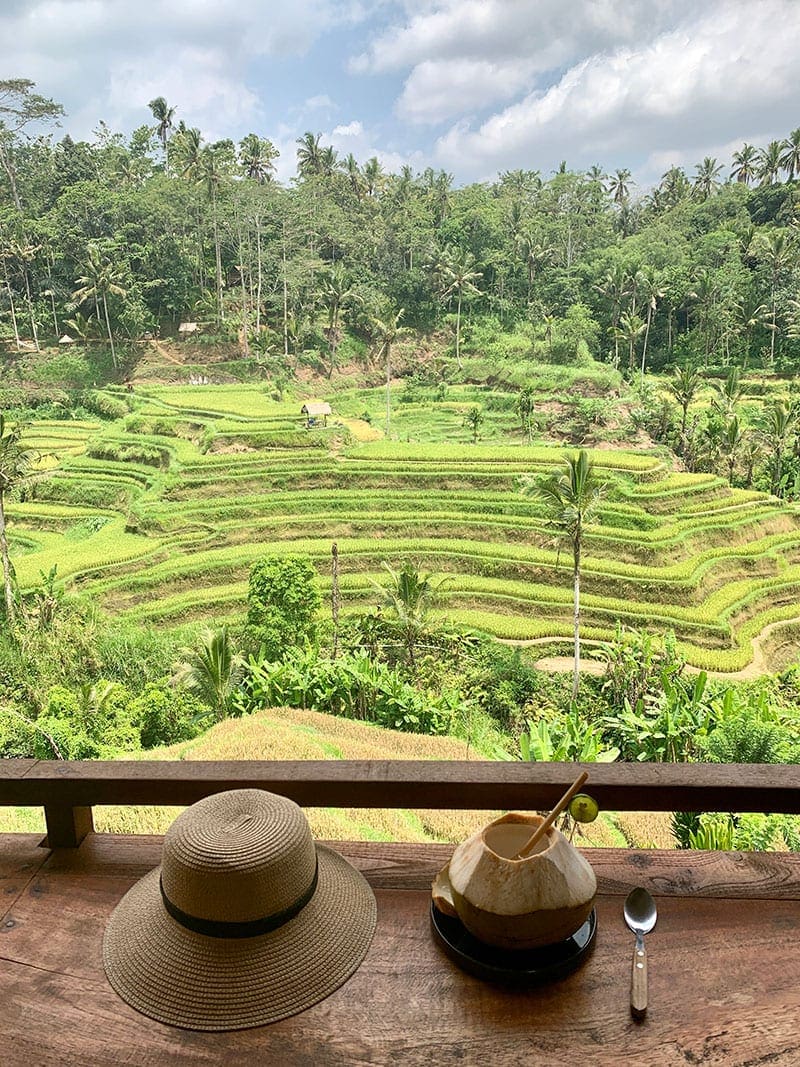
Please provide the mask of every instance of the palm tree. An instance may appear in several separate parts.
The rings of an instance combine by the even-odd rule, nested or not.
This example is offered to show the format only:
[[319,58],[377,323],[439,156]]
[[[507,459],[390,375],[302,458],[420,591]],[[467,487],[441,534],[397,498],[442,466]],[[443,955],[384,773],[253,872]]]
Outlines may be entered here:
[[629,368],[633,369],[636,363],[635,354],[635,347],[637,339],[646,331],[647,326],[638,315],[632,312],[625,312],[620,317],[619,326],[615,328],[615,336],[629,345]]
[[775,348],[776,338],[778,332],[777,321],[777,290],[782,275],[793,259],[793,244],[784,232],[776,232],[773,236],[761,235],[762,248],[767,262],[770,268],[771,294],[770,298],[771,310],[770,364],[774,365]]
[[629,278],[624,268],[620,263],[616,263],[594,287],[611,305],[611,329],[615,345],[614,366],[619,367],[619,338],[616,330],[619,323],[623,300],[629,293]]
[[783,144],[777,140],[771,142],[759,153],[758,166],[758,175],[761,185],[770,185],[778,182],[782,165],[781,161]]
[[330,364],[327,378],[331,378],[336,365],[336,353],[341,337],[340,321],[343,305],[353,295],[352,279],[344,268],[339,264],[335,264],[320,274],[320,290],[323,302],[328,310],[328,320],[327,335],[330,351]]
[[5,495],[28,476],[37,458],[37,454],[33,450],[22,447],[21,440],[24,429],[23,423],[16,423],[12,428],[7,428],[4,415],[0,411],[0,555],[2,559],[6,621],[10,629],[15,621],[15,605],[13,591],[13,569],[9,555],[4,508]]
[[567,542],[572,550],[573,560],[574,667],[572,697],[577,700],[580,677],[580,601],[581,559],[585,529],[597,512],[605,486],[596,476],[587,452],[583,450],[567,458],[567,468],[563,473],[537,479],[527,484],[525,491],[538,497],[545,505],[549,526],[555,530],[557,538]]
[[351,189],[360,201],[364,192],[364,186],[363,177],[358,162],[352,152],[339,164],[341,168],[347,176]]
[[800,172],[800,127],[791,132],[788,138],[783,141],[781,146],[783,150],[780,160],[781,167],[787,171],[789,181],[793,181],[796,173]]
[[730,176],[740,183],[749,184],[757,177],[757,169],[758,151],[753,145],[745,143],[740,151],[733,153],[733,166]]
[[539,270],[552,260],[555,252],[554,248],[532,233],[530,229],[524,228],[519,231],[516,238],[516,245],[521,258],[526,265],[528,280],[528,300],[530,301],[533,284]]
[[326,146],[321,149],[319,158],[320,174],[327,178],[332,177],[335,172],[338,165],[338,155],[332,146]]
[[242,139],[239,146],[240,150],[239,159],[245,174],[248,178],[263,184],[270,181],[275,169],[272,161],[279,154],[269,140],[259,138],[256,134],[251,133]]
[[85,274],[75,280],[78,288],[72,293],[72,300],[78,305],[91,300],[99,311],[98,305],[102,305],[114,368],[118,367],[108,307],[108,296],[117,296],[124,299],[128,292],[121,284],[124,275],[112,264],[110,259],[102,258],[98,246],[90,244],[87,249],[87,261],[84,267]]
[[176,108],[168,106],[167,102],[163,96],[159,96],[150,101],[149,107],[157,123],[156,132],[161,143],[165,158],[165,169],[169,170],[168,147],[169,132],[172,128]]
[[471,252],[460,249],[450,250],[443,266],[443,280],[446,287],[442,293],[443,300],[457,295],[456,330],[456,356],[458,368],[462,369],[460,350],[460,335],[462,303],[463,298],[481,292],[473,282],[483,277],[482,272],[475,269],[476,265],[474,257]]
[[648,340],[653,317],[657,309],[658,302],[664,295],[662,284],[653,268],[649,267],[640,272],[640,283],[647,309],[646,318],[646,325],[643,344],[641,367],[641,379],[643,382],[645,370]]
[[735,414],[737,406],[743,394],[743,388],[740,382],[739,369],[734,367],[730,370],[724,383],[716,386],[716,395],[711,402],[712,406],[726,421],[731,419]]
[[195,172],[195,180],[197,185],[202,187],[212,208],[212,219],[215,254],[217,310],[218,319],[223,321],[225,314],[222,294],[223,284],[221,242],[219,233],[218,200],[227,172],[226,160],[219,143],[202,147]]
[[732,487],[736,463],[740,449],[745,440],[745,431],[741,425],[738,416],[734,414],[725,423],[721,438],[721,448],[727,459],[729,483]]
[[798,417],[797,409],[790,407],[784,401],[776,400],[768,411],[766,424],[762,432],[763,440],[772,454],[771,491],[774,495],[779,495],[783,462],[783,457],[790,435],[794,430]]
[[695,166],[696,172],[693,185],[695,196],[701,200],[706,200],[718,190],[720,186],[719,176],[722,170],[722,165],[717,163],[716,158],[705,157],[702,163]]
[[630,185],[633,184],[631,172],[626,167],[615,171],[608,179],[607,192],[611,195],[614,202],[621,206],[629,198]]
[[206,629],[200,635],[198,648],[187,651],[187,661],[180,665],[173,679],[176,684],[181,684],[211,708],[217,719],[222,720],[230,714],[244,661],[240,654],[236,654],[226,625],[219,630]]
[[385,358],[386,374],[386,436],[388,439],[390,432],[391,404],[391,349],[393,344],[410,331],[399,325],[405,310],[401,308],[398,312],[382,320],[377,318],[372,318],[372,331],[377,350],[377,358]]
[[682,413],[680,436],[682,448],[685,442],[685,438],[688,409],[701,384],[701,377],[699,371],[695,366],[687,364],[683,366],[679,366],[674,369],[672,381],[667,384],[681,407]]
[[663,176],[659,187],[663,196],[664,205],[671,208],[688,196],[690,191],[690,183],[683,169],[677,166],[672,166]]
[[377,157],[373,156],[366,162],[363,172],[366,194],[371,197],[377,196],[384,184],[386,179],[383,169]]
[[297,170],[301,177],[321,174],[321,148],[320,144],[321,134],[313,134],[309,130],[295,142],[298,146],[297,153]]
[[404,560],[399,570],[395,571],[386,561],[382,565],[389,577],[389,583],[383,586],[373,582],[374,587],[382,595],[383,603],[391,613],[386,620],[398,632],[411,668],[415,668],[415,652],[420,639],[430,628],[430,610],[446,578],[434,582],[432,574],[423,574],[411,560]]

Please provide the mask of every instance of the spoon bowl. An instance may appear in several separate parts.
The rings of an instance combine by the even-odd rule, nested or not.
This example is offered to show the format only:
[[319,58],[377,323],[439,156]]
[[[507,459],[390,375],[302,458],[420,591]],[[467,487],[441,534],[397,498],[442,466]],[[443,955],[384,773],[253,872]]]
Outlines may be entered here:
[[626,924],[636,937],[632,967],[631,996],[631,1011],[634,1018],[643,1019],[647,1010],[647,960],[644,942],[644,935],[652,931],[657,922],[657,910],[655,902],[649,892],[641,887],[636,887],[629,894],[625,902],[623,911]]

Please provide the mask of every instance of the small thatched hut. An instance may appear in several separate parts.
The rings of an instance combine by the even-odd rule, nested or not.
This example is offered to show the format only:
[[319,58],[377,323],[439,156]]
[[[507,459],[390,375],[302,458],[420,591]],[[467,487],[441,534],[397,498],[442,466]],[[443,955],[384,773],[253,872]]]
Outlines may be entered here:
[[301,409],[301,414],[306,415],[306,426],[307,428],[317,425],[317,420],[322,419],[322,426],[327,426],[327,416],[332,414],[332,410],[331,406],[328,402],[316,401],[309,401],[304,404]]

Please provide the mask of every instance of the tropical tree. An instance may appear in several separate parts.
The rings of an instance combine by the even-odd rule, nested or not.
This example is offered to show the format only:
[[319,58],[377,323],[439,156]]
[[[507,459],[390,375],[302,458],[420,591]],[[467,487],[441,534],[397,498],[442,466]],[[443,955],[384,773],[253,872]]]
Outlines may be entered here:
[[18,189],[16,168],[14,158],[14,146],[16,135],[21,133],[28,124],[44,121],[55,121],[64,114],[63,106],[32,91],[36,83],[27,79],[1,79],[0,84],[0,166],[6,175],[16,210],[22,213],[22,204]]
[[782,153],[780,159],[780,164],[783,169],[787,171],[788,181],[793,181],[796,173],[800,173],[800,127],[791,132],[788,138],[782,142]]
[[774,364],[776,338],[778,332],[777,321],[777,291],[782,276],[792,261],[794,247],[790,237],[783,232],[776,232],[772,236],[762,235],[761,240],[761,247],[770,271],[770,304],[771,310],[770,365]]
[[720,447],[727,460],[729,485],[733,485],[734,474],[739,452],[746,438],[746,432],[742,426],[737,415],[732,415],[725,423],[721,434]]
[[636,314],[632,312],[625,312],[620,316],[619,325],[613,329],[615,337],[629,345],[629,367],[632,371],[636,364],[635,346],[638,339],[647,329],[646,323]]
[[212,210],[212,222],[215,256],[216,296],[218,321],[222,321],[225,316],[223,300],[223,279],[221,242],[219,222],[219,198],[229,171],[230,159],[228,153],[229,143],[223,141],[204,146],[200,151],[195,171],[195,181],[203,190]]
[[409,332],[408,328],[400,326],[400,321],[405,313],[402,308],[394,314],[390,314],[383,319],[373,317],[372,322],[372,334],[376,349],[376,358],[385,360],[386,371],[386,437],[389,438],[391,419],[391,350],[394,343]]
[[269,139],[261,139],[254,133],[250,133],[239,142],[239,161],[246,177],[259,183],[263,184],[271,180],[275,170],[272,160],[278,157],[279,153]]
[[21,440],[24,430],[23,424],[17,423],[9,427],[2,412],[0,412],[0,556],[2,560],[4,589],[5,613],[8,626],[12,627],[15,621],[15,607],[13,587],[13,569],[10,559],[7,538],[4,506],[6,495],[29,475],[38,455],[34,451],[23,446]]
[[624,168],[616,170],[609,178],[608,181],[607,190],[616,204],[621,205],[627,201],[629,197],[630,187],[632,183],[632,176],[630,170]]
[[161,95],[150,101],[149,107],[157,124],[156,133],[161,143],[165,159],[165,168],[169,169],[168,147],[169,133],[173,126],[173,120],[176,108],[168,106],[166,99]]
[[780,495],[780,491],[783,468],[783,459],[790,437],[794,430],[798,419],[798,411],[781,400],[773,402],[767,413],[766,421],[762,431],[762,437],[771,454],[770,491],[775,495]]
[[484,421],[484,415],[479,406],[475,405],[470,408],[466,413],[464,417],[465,425],[469,427],[472,432],[473,444],[477,443],[480,428]]
[[771,142],[758,154],[758,175],[761,185],[770,185],[778,182],[782,165],[783,146],[782,142],[776,140]]
[[680,432],[680,437],[682,448],[685,444],[686,428],[688,409],[699,389],[702,381],[699,370],[695,366],[688,364],[674,368],[673,379],[668,384],[670,389],[681,408],[682,414]]
[[108,307],[108,297],[113,296],[123,298],[128,294],[122,283],[124,275],[112,262],[109,258],[103,257],[97,245],[91,243],[87,248],[87,258],[84,268],[84,274],[75,280],[77,287],[72,294],[72,299],[77,306],[87,302],[93,302],[99,315],[99,305],[102,307],[114,368],[118,366]]
[[628,275],[621,263],[616,263],[604,276],[600,282],[594,285],[594,289],[610,303],[611,332],[615,343],[614,360],[614,366],[619,367],[619,336],[617,332],[624,299],[630,292],[629,288],[630,280]]
[[648,266],[640,274],[640,285],[646,308],[646,318],[641,365],[641,381],[644,379],[648,341],[653,318],[658,306],[658,301],[664,297],[663,286],[654,268]]
[[758,175],[758,160],[759,152],[754,146],[746,142],[740,150],[734,153],[731,175],[738,183],[750,184]]
[[187,651],[185,662],[180,665],[173,679],[174,683],[182,685],[210,707],[217,719],[222,720],[230,714],[233,708],[233,699],[238,686],[244,664],[243,656],[235,652],[227,626],[223,626],[218,630],[206,629],[200,635],[197,647]]
[[580,678],[580,591],[582,552],[586,527],[597,513],[606,485],[597,478],[587,452],[582,450],[576,454],[567,457],[567,466],[564,472],[528,482],[524,491],[539,498],[545,506],[548,524],[555,532],[558,540],[566,542],[572,551],[573,568],[574,667],[572,697],[577,700]]
[[523,430],[527,437],[528,443],[532,443],[533,432],[534,400],[534,394],[531,386],[525,386],[521,391],[516,401],[515,410],[521,421]]
[[388,584],[371,583],[382,598],[382,606],[389,609],[383,619],[398,635],[410,667],[414,669],[416,665],[415,657],[419,642],[431,629],[430,613],[438,595],[447,578],[436,581],[430,573],[423,574],[412,560],[405,559],[398,570],[393,569],[387,561],[382,564],[389,578]]
[[722,170],[722,165],[717,163],[716,157],[705,157],[702,162],[695,167],[696,172],[693,183],[694,195],[701,200],[706,200],[716,192],[720,186],[719,176]]
[[342,333],[340,323],[343,306],[353,295],[352,279],[344,267],[338,262],[320,274],[320,292],[323,302],[328,312],[328,323],[326,332],[330,351],[330,360],[327,378],[331,378],[336,365],[336,356]]
[[313,134],[308,130],[303,136],[296,141],[297,147],[297,170],[301,177],[308,177],[314,175],[319,175],[322,171],[322,164],[321,157],[322,149],[320,144],[321,134]]
[[445,287],[442,296],[444,300],[455,296],[457,300],[456,319],[456,357],[458,368],[462,369],[460,350],[462,302],[464,298],[481,292],[474,283],[483,276],[482,272],[476,269],[475,257],[470,252],[459,249],[450,250],[443,264],[443,279]]

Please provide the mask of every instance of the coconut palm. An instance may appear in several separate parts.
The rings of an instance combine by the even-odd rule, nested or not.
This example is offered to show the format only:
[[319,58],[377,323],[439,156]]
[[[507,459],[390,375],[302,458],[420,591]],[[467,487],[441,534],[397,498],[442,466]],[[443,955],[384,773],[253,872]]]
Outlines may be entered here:
[[301,177],[321,174],[321,154],[322,150],[320,145],[321,137],[319,133],[315,135],[308,131],[297,142],[297,170]]
[[771,236],[761,235],[761,247],[770,271],[771,292],[770,297],[771,318],[770,329],[771,333],[770,342],[770,364],[774,365],[776,337],[778,332],[777,321],[777,292],[781,278],[793,260],[794,245],[784,232],[776,232]]
[[783,144],[776,140],[771,142],[759,153],[758,162],[758,176],[761,185],[770,185],[778,182],[782,164]]
[[386,180],[386,176],[380,163],[377,157],[373,156],[365,163],[363,171],[363,179],[367,196],[373,197],[378,195],[382,189]]
[[346,175],[350,184],[351,189],[360,201],[364,193],[364,180],[358,162],[352,152],[339,164],[341,168]]
[[346,270],[339,264],[335,264],[320,274],[320,291],[323,302],[328,312],[327,336],[330,350],[330,363],[327,377],[331,378],[336,365],[336,354],[342,332],[340,326],[342,308],[353,294],[352,279]]
[[109,259],[102,256],[96,245],[90,244],[87,249],[87,260],[84,266],[84,274],[76,280],[77,289],[72,293],[72,300],[78,305],[92,301],[99,315],[99,306],[102,306],[114,368],[118,366],[108,307],[108,297],[113,296],[124,298],[128,293],[121,283],[123,279],[122,273]]
[[682,168],[673,165],[662,177],[660,185],[664,206],[672,207],[688,196],[691,188],[689,180]]
[[705,157],[702,163],[695,166],[696,173],[693,184],[694,195],[701,200],[706,200],[716,192],[720,186],[719,176],[722,170],[722,165],[717,163],[716,157]]
[[636,341],[647,329],[646,323],[636,314],[632,312],[625,312],[620,316],[619,325],[614,328],[615,336],[629,345],[629,368],[633,369],[636,363],[635,351]]
[[668,385],[675,398],[681,407],[682,413],[680,432],[680,439],[683,447],[685,439],[688,409],[701,385],[701,377],[697,368],[693,364],[675,367],[673,374],[673,380]]
[[629,197],[630,187],[633,183],[631,173],[626,167],[615,171],[608,179],[607,192],[611,195],[613,200],[616,204],[621,205],[627,201]]
[[573,558],[574,667],[572,697],[577,700],[580,677],[580,592],[582,551],[586,527],[597,513],[605,486],[596,476],[587,452],[582,450],[577,454],[567,457],[567,466],[564,472],[528,482],[524,491],[539,498],[545,506],[548,524],[556,533],[558,539],[567,543],[571,549]]
[[0,412],[0,556],[2,560],[6,619],[9,627],[13,626],[15,619],[15,604],[13,592],[13,569],[9,556],[4,507],[6,494],[23,481],[29,474],[37,458],[37,453],[23,446],[21,440],[24,430],[23,424],[17,423],[9,427],[2,412]]
[[386,373],[386,438],[390,435],[391,415],[391,349],[394,343],[409,332],[408,328],[400,326],[400,321],[404,313],[402,308],[393,315],[391,313],[384,319],[372,318],[372,333],[377,352],[377,359],[385,359]]
[[594,289],[604,297],[610,304],[611,318],[611,330],[615,345],[614,366],[619,367],[619,338],[616,332],[621,312],[623,300],[629,293],[630,280],[624,268],[620,263],[616,263],[604,276],[600,282],[594,285]]
[[733,481],[736,464],[740,450],[745,442],[746,432],[742,426],[737,415],[733,415],[725,422],[720,441],[720,448],[726,459],[728,467],[728,476],[729,484],[733,486]]
[[643,381],[645,371],[648,340],[653,317],[657,309],[659,300],[663,298],[664,292],[662,284],[654,268],[648,267],[640,272],[640,278],[639,282],[646,307],[646,326],[644,336],[641,365],[641,380]]
[[383,605],[390,611],[383,619],[398,633],[410,667],[415,668],[415,654],[419,641],[431,627],[430,613],[440,589],[447,579],[434,580],[430,573],[423,574],[413,562],[407,558],[398,570],[394,570],[386,561],[382,565],[390,579],[386,585],[372,584],[381,596]]
[[174,683],[181,684],[211,708],[216,718],[221,720],[227,717],[233,709],[233,700],[244,664],[243,657],[234,651],[227,625],[218,630],[206,629],[200,634],[198,646],[186,652],[186,661],[179,666],[173,678]]
[[169,106],[163,96],[159,96],[150,101],[149,107],[157,124],[156,133],[161,143],[165,158],[165,168],[169,169],[168,148],[169,133],[173,126],[173,120],[176,108]]
[[781,167],[787,171],[788,181],[793,181],[796,173],[800,173],[800,127],[791,132],[788,138],[783,141],[781,146],[783,150],[781,155],[780,162]]
[[762,437],[772,456],[771,465],[771,492],[775,495],[779,495],[782,474],[783,458],[790,437],[796,426],[798,419],[798,411],[779,399],[773,403],[767,414],[766,422],[762,431]]
[[528,279],[528,300],[530,301],[533,284],[540,269],[552,261],[555,251],[553,247],[536,235],[529,228],[521,228],[516,237],[516,246],[520,256],[526,267]]
[[270,181],[275,170],[272,160],[278,156],[278,152],[269,140],[259,138],[255,133],[250,133],[239,142],[239,161],[246,176],[262,185]]
[[460,249],[449,250],[443,265],[442,275],[445,287],[442,295],[443,299],[448,299],[453,296],[457,296],[456,327],[456,357],[458,368],[462,369],[460,350],[462,299],[481,292],[474,282],[483,277],[482,272],[477,270],[474,257],[471,252]]
[[758,170],[757,163],[759,154],[755,146],[745,143],[739,151],[734,153],[731,175],[738,183],[750,184],[756,178]]

